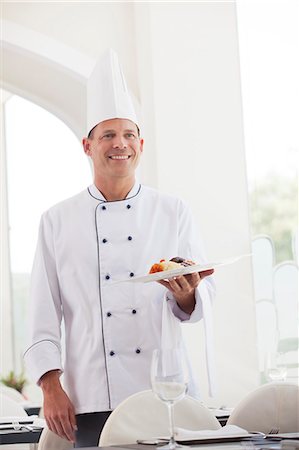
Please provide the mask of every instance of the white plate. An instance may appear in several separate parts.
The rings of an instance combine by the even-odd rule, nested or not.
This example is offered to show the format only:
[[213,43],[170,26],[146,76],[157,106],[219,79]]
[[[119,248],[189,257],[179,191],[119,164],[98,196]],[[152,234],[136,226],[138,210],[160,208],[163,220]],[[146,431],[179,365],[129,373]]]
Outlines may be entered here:
[[205,443],[209,444],[216,443],[235,442],[240,441],[244,439],[262,439],[266,436],[262,433],[243,433],[245,434],[231,435],[220,435],[222,434],[211,436],[212,435],[202,436],[198,438],[185,439],[181,440],[178,438],[175,440],[179,443],[186,445],[204,444]]
[[245,254],[236,257],[232,257],[222,261],[218,262],[212,262],[202,265],[201,264],[178,268],[161,272],[158,272],[141,276],[133,277],[129,279],[116,281],[112,283],[114,284],[124,282],[139,282],[146,283],[154,281],[158,281],[168,279],[182,275],[185,275],[197,272],[200,272],[216,268],[220,266],[227,265],[235,262],[245,257],[251,256],[251,254]]
[[20,423],[33,424],[34,420],[38,417],[37,415],[33,415],[31,416],[4,416],[0,417],[0,424],[12,424],[13,422]]
[[36,430],[44,428],[46,424],[45,419],[39,417],[35,415],[31,415],[33,416],[25,416],[17,417],[7,416],[0,417],[0,430],[9,430],[13,429],[17,431],[20,429],[24,429],[27,427],[28,430]]

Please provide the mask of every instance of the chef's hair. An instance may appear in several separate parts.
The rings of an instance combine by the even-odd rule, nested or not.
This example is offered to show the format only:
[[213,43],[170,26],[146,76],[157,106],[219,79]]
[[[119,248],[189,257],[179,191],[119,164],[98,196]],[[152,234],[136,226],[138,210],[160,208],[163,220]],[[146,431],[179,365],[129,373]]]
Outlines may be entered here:
[[[94,126],[89,132],[87,138],[89,139],[93,139],[94,135],[94,131],[95,129],[98,124]],[[140,136],[140,130],[137,124],[135,124],[137,128],[138,136],[139,138]]]

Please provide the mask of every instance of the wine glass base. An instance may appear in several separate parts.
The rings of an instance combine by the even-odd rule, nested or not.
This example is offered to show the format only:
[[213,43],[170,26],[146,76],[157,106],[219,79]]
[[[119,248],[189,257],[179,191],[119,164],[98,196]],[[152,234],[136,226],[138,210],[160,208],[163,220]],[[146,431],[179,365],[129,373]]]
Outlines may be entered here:
[[188,446],[180,444],[176,442],[168,442],[167,444],[160,446],[162,445],[158,445],[159,450],[173,450],[179,448],[188,448]]

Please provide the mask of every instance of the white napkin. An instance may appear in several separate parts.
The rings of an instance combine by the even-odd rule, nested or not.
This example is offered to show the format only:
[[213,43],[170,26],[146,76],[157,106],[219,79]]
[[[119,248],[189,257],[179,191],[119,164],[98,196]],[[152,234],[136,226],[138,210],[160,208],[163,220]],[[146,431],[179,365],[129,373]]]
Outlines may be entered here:
[[42,428],[44,428],[46,425],[46,420],[42,418],[38,417],[34,419],[33,423],[33,427]]
[[181,343],[181,337],[182,333],[181,331],[180,322],[174,315],[171,308],[170,303],[166,299],[166,294],[163,302],[162,317],[162,328],[161,345],[162,349],[169,349],[179,347]]
[[239,427],[235,425],[227,425],[215,430],[189,430],[181,428],[175,428],[175,439],[179,441],[201,439],[208,437],[212,438],[213,437],[217,438],[229,436],[244,436],[248,435],[248,431]]

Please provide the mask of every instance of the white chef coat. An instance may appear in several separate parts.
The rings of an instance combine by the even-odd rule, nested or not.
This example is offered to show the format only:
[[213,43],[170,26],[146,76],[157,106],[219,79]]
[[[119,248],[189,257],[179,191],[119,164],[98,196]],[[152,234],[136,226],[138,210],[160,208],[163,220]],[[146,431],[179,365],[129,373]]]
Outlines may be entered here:
[[[196,290],[196,308],[190,316],[179,308],[170,292],[158,283],[131,283],[131,277],[147,274],[152,264],[160,260],[180,256],[201,263],[205,262],[202,248],[188,208],[181,200],[136,183],[125,200],[108,202],[94,185],[77,195],[56,205],[43,214],[41,221],[37,249],[32,272],[29,341],[24,357],[29,372],[36,383],[46,371],[58,369],[64,372],[63,381],[64,388],[74,405],[76,414],[114,409],[125,398],[138,391],[150,388],[150,363],[153,349],[161,347],[162,323],[162,307],[165,302],[175,324],[201,320],[204,309],[209,308],[214,293],[212,276],[205,278]],[[65,324],[65,361],[61,361],[61,323],[63,319]],[[118,284],[113,282],[124,279],[129,281]]]

